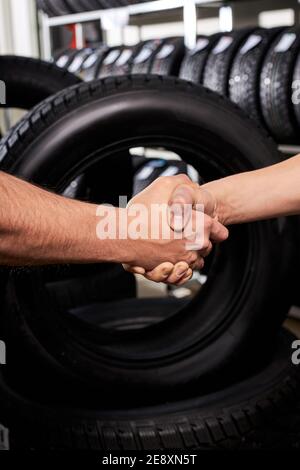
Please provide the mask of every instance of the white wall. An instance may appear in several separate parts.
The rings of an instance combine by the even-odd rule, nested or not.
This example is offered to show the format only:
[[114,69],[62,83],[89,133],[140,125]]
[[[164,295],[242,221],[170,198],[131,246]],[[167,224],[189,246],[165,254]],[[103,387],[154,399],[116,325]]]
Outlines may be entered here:
[[262,27],[266,27],[268,28],[280,26],[289,26],[294,24],[295,18],[295,13],[293,9],[281,9],[279,10],[267,11],[259,13],[259,25]]
[[38,54],[38,29],[36,21],[35,4],[35,0],[0,0],[0,54],[12,54],[36,57]]

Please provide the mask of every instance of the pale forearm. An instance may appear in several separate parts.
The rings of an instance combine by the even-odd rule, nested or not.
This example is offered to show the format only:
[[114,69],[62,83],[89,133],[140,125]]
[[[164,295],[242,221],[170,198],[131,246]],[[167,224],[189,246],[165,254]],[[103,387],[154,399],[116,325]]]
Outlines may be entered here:
[[216,181],[207,184],[202,187],[211,192],[217,201],[217,210],[220,217],[221,221],[228,225],[281,216],[299,214],[300,212],[300,154],[290,159],[264,169],[238,174]]
[[64,198],[43,190],[11,176],[0,172],[0,264],[19,265],[28,264],[32,265],[58,263],[87,263],[111,261],[126,262],[126,248],[121,246],[126,241],[99,240],[96,235],[96,227],[98,220],[96,214],[96,206]]

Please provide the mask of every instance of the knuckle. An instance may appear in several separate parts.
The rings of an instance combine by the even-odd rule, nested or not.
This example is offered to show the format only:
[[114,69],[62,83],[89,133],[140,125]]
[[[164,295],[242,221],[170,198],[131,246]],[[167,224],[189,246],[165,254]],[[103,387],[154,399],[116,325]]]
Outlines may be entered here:
[[165,176],[160,176],[155,180],[157,184],[168,184],[169,182],[169,177]]
[[229,237],[229,231],[230,230],[226,229],[225,228],[224,233],[222,232],[223,233],[223,237],[222,237],[224,241],[228,239]]
[[171,185],[175,184],[173,182],[173,177],[171,176],[162,176],[158,178],[162,184],[171,186]]
[[202,246],[202,250],[207,250],[209,248],[210,244],[210,243],[209,239],[204,239]]
[[198,257],[197,253],[195,252],[191,252],[189,256],[189,264],[195,263],[197,261]]
[[181,174],[176,175],[176,177],[178,180],[179,181],[183,183],[188,183],[190,182],[190,178],[185,174],[183,173],[179,173]]

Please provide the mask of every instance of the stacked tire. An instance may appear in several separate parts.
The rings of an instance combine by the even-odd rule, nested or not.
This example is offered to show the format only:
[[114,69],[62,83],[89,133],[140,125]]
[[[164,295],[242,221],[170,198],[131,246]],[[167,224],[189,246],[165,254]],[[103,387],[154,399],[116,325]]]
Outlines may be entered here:
[[[1,314],[1,334],[7,345],[7,364],[0,377],[0,414],[2,424],[9,428],[13,448],[58,449],[198,449],[261,445],[256,429],[267,425],[273,412],[293,401],[298,380],[297,372],[290,359],[291,336],[279,330],[289,308],[290,296],[291,227],[287,219],[253,223],[232,229],[230,240],[215,253],[206,285],[190,302],[180,299],[111,299],[103,297],[107,289],[99,279],[98,266],[69,268],[12,272],[7,283],[5,300]],[[80,177],[88,191],[77,195],[97,203],[114,197],[117,190],[110,182],[112,173],[131,148],[146,145],[172,149],[197,170],[204,181],[273,164],[280,160],[274,143],[231,104],[215,93],[187,82],[163,76],[135,75],[101,80],[76,85],[49,98],[25,117],[0,144],[1,165],[3,170],[61,193]],[[107,160],[101,185],[98,179]]]
[[186,50],[182,38],[170,38],[145,41],[134,46],[107,47],[103,46],[96,49],[68,50],[56,57],[56,64],[80,75],[85,81],[117,75],[136,74],[152,74],[176,76],[204,86],[230,99],[259,124],[266,129],[279,144],[295,144],[299,143],[300,103],[299,95],[300,85],[300,60],[299,56],[300,32],[299,28],[289,28],[280,27],[271,29],[257,28],[249,28],[226,33],[218,33],[209,37],[199,36],[195,49]]
[[182,38],[168,38],[166,39],[150,40],[140,43],[135,46],[122,46],[110,47],[102,46],[96,49],[85,48],[81,50],[71,49],[63,52],[58,55],[55,60],[57,65],[81,76],[86,82],[94,79],[120,75],[147,73],[174,76],[178,76],[185,52],[184,42]]
[[0,77],[6,86],[6,104],[0,107],[17,108],[28,110],[34,107],[40,102],[50,96],[63,89],[81,82],[80,78],[69,72],[66,68],[62,68],[53,63],[48,62],[36,59],[16,56],[0,56]]
[[229,98],[267,130],[279,144],[299,144],[299,83],[299,49],[300,33],[299,28],[281,28],[269,29],[258,28],[250,30],[244,30],[221,34],[217,36],[205,39],[199,38],[200,50],[188,51],[181,68],[180,76],[201,84]]

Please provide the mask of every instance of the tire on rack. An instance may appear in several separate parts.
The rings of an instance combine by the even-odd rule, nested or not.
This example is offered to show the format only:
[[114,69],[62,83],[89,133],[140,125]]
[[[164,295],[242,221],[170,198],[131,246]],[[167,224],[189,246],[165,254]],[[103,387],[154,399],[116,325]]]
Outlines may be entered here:
[[131,69],[131,65],[134,59],[134,58],[139,51],[140,50],[140,46],[138,43],[138,45],[134,47],[124,46],[124,47],[121,53],[118,58],[114,63],[112,67],[111,74],[115,76],[120,75],[124,75],[129,74]]
[[37,3],[38,9],[42,11],[46,14],[51,17],[57,16],[57,11],[54,9],[52,7],[47,0],[37,0]]
[[119,46],[117,47],[113,47],[109,48],[109,49],[105,56],[102,60],[98,65],[95,78],[102,78],[109,77],[113,75],[114,66],[117,61],[120,57],[123,51],[123,46]]
[[54,12],[55,17],[56,16],[62,16],[67,15],[74,12],[74,10],[70,9],[70,5],[67,0],[44,0],[46,5],[47,10],[50,12]]
[[173,401],[171,396],[167,402],[154,406],[131,407],[126,409],[107,404],[100,398],[97,406],[74,408],[68,401],[58,406],[51,403],[44,403],[40,396],[36,401],[31,400],[13,387],[6,378],[1,368],[0,383],[0,399],[1,422],[9,430],[10,450],[106,450],[121,451],[136,450],[165,450],[184,449],[188,450],[278,448],[285,447],[287,436],[278,438],[280,431],[278,419],[288,412],[292,414],[299,384],[299,373],[297,367],[292,365],[290,358],[290,349],[293,337],[285,332],[277,343],[277,349],[270,361],[263,369],[241,382],[217,392],[202,396],[190,396],[187,400]]
[[204,71],[207,59],[211,50],[222,33],[218,33],[209,37],[205,36],[201,36],[197,39],[197,43],[195,48],[191,50],[187,50],[183,61],[180,70],[180,78],[191,81],[195,83],[202,84],[203,82]]
[[265,58],[261,72],[260,85],[260,98],[263,117],[269,131],[276,140],[280,143],[290,143],[299,142],[298,131],[298,126],[292,100],[292,86],[294,69],[298,54],[300,43],[300,28],[290,28],[280,34],[270,48]]
[[[120,335],[104,330],[91,331],[90,325],[72,320],[67,312],[63,313],[54,308],[46,289],[42,271],[12,275],[6,314],[7,333],[14,332],[14,339],[4,338],[10,353],[10,364],[15,363],[14,376],[26,378],[24,382],[30,386],[30,377],[41,377],[41,384],[46,384],[43,394],[53,394],[58,375],[66,377],[67,384],[74,382],[83,386],[83,390],[114,390],[141,391],[151,399],[168,395],[175,386],[179,393],[187,392],[187,384],[209,389],[222,386],[251,368],[265,349],[272,346],[274,337],[290,306],[291,237],[289,220],[281,219],[232,227],[230,239],[216,253],[208,280],[204,287],[183,310],[155,326],[139,331],[138,336]],[[115,169],[117,165],[113,157],[123,156],[129,148],[144,146],[166,147],[178,154],[183,151],[187,162],[195,167],[204,181],[273,164],[279,161],[277,149],[270,138],[265,135],[235,106],[206,89],[181,80],[154,76],[129,76],[102,80],[74,87],[53,97],[42,107],[28,116],[1,144],[0,153],[3,169],[61,192],[77,176],[104,159]],[[25,362],[13,361],[14,347],[8,346],[17,343]],[[255,342],[255,352],[250,348]],[[282,261],[278,267],[278,256]]]
[[227,33],[223,33],[214,46],[210,53],[205,66],[203,82],[204,86],[224,96],[228,96],[229,88],[229,80],[231,68],[236,53],[242,41],[252,32],[253,28],[247,28],[240,30]]
[[86,81],[90,81],[95,79],[100,68],[104,58],[109,50],[108,47],[103,45],[95,50],[89,57],[87,57],[82,66],[82,75],[84,80]]
[[79,75],[82,70],[83,65],[86,59],[94,52],[93,49],[89,48],[82,48],[84,49],[80,49],[71,62],[68,67],[68,71],[75,74]]
[[293,74],[292,93],[293,93],[292,98],[293,106],[297,121],[299,127],[300,125],[300,101],[299,97],[300,83],[300,54],[298,54],[297,60],[295,66]]
[[0,79],[4,81],[6,85],[6,107],[14,107],[24,109],[30,109],[49,96],[65,88],[81,82],[79,78],[65,70],[60,68],[54,64],[37,59],[15,56],[0,56]]
[[260,104],[260,95],[259,91],[260,85],[260,77],[263,61],[267,53],[269,48],[278,35],[282,32],[283,28],[277,28],[267,29],[259,28],[251,33],[244,41],[237,52],[231,69],[229,83],[229,98],[234,102],[250,116],[258,122],[263,124],[263,119]]
[[75,4],[76,12],[83,12],[92,11],[101,10],[103,7],[100,1],[96,0],[77,0],[72,2],[72,0],[68,0]]
[[171,38],[165,40],[161,48],[157,50],[156,54],[155,54],[153,59],[152,64],[150,71],[151,74],[155,74],[173,76],[178,76],[182,62],[184,58],[185,50],[184,41],[180,38]]
[[61,51],[57,54],[56,55],[54,59],[56,64],[58,67],[68,69],[69,66],[72,62],[74,58],[80,51],[77,49],[70,48],[61,52]]
[[146,74],[150,73],[152,66],[156,53],[160,50],[164,43],[164,40],[159,39],[153,40],[145,41],[141,46],[139,53],[135,56],[131,65],[131,71],[130,69],[131,74]]

